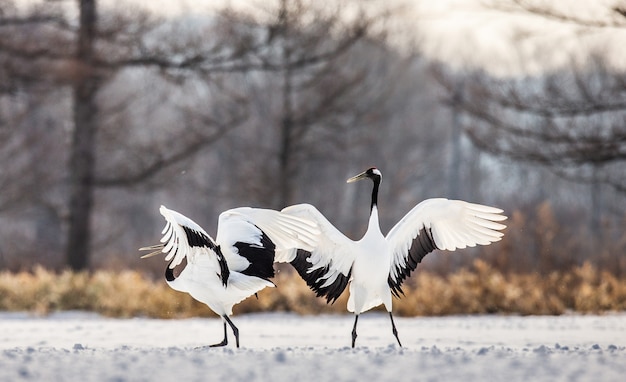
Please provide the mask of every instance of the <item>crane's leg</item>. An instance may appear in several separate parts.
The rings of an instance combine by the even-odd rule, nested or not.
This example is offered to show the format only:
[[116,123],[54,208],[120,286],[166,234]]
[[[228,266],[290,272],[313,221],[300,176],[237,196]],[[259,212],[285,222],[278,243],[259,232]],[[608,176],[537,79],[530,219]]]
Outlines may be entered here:
[[[223,320],[224,332],[224,338],[222,342],[215,344],[209,346],[211,347],[218,347],[225,346],[228,344],[227,335],[227,330],[226,321]],[[225,316],[222,318],[226,318]]]
[[359,315],[357,314],[356,314],[353,328],[352,333],[352,348],[356,347],[355,346],[355,342],[357,337],[357,334],[356,329]]
[[392,327],[392,331],[400,347],[402,347],[402,346],[399,339],[397,330],[394,322],[393,317],[391,312],[389,312],[389,316],[391,321]]
[[[238,329],[228,317],[229,316],[223,316],[226,321],[230,326],[233,331],[236,341],[236,347],[239,348],[239,331]],[[226,331],[226,326],[225,329]]]

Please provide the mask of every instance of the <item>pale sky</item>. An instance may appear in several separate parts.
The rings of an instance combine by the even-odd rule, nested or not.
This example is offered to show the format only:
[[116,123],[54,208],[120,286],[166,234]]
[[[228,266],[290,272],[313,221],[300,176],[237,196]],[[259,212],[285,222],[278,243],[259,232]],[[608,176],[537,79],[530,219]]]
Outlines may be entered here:
[[[406,7],[401,16],[401,24],[405,32],[420,37],[421,49],[426,55],[443,60],[457,66],[480,66],[500,76],[518,72],[533,73],[541,71],[548,67],[568,65],[574,60],[584,61],[594,49],[601,51],[613,65],[626,68],[626,28],[593,28],[585,29],[571,23],[564,23],[522,13],[502,12],[486,6],[491,0],[440,0],[434,1],[392,0],[396,3]],[[559,9],[570,14],[591,19],[605,20],[611,5],[621,0],[552,0],[549,4],[560,4]],[[186,12],[191,10],[207,11],[221,2],[213,0],[186,0],[182,1],[160,0],[129,0],[147,4],[155,10],[170,13]],[[264,4],[268,1],[254,0],[224,0],[223,2],[236,7]],[[122,0],[100,0],[104,2],[119,2]]]
[[[568,65],[574,60],[584,61],[594,49],[606,56],[609,63],[626,69],[626,28],[583,28],[571,23],[564,23],[522,13],[496,11],[485,6],[491,2],[507,3],[501,0],[388,0],[386,4],[399,4],[405,7],[400,17],[403,34],[420,37],[420,49],[427,56],[439,59],[459,67],[481,67],[495,74],[504,75],[521,72],[533,73],[557,66]],[[137,4],[165,15],[176,15],[182,13],[208,12],[220,5],[226,4],[236,7],[254,7],[258,9],[267,4],[266,0],[99,0],[100,7]],[[624,0],[555,0],[545,2],[551,4],[560,4],[559,9],[570,14],[591,19],[606,19],[611,4],[624,3]],[[38,3],[42,0],[17,0],[23,3]]]
[[[480,6],[486,2],[475,1],[445,0],[437,2],[421,2],[415,9],[415,21],[420,23],[419,30],[424,36],[422,48],[429,55],[460,64],[484,66],[498,74],[521,71],[532,73],[553,66],[568,64],[573,60],[582,59],[589,56],[591,50],[598,49],[606,53],[610,63],[626,69],[626,51],[624,43],[626,39],[626,28],[582,28],[574,24],[560,22],[522,13],[496,11]],[[550,2],[553,4],[564,3],[563,10],[579,17],[601,20],[606,19],[607,5],[617,3],[611,0],[561,0]]]

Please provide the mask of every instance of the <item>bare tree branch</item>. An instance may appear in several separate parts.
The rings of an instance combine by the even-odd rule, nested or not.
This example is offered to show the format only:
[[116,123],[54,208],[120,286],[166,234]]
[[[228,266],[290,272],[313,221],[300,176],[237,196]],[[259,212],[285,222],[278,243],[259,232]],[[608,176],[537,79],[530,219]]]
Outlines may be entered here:
[[117,174],[114,176],[101,176],[95,179],[94,184],[99,187],[127,187],[136,185],[146,181],[157,175],[169,167],[194,157],[199,151],[216,142],[229,130],[225,128],[217,130],[214,134],[208,136],[198,137],[189,144],[182,146],[176,150],[167,153],[167,156],[159,156],[148,164],[142,167],[137,171],[126,174]]
[[[529,78],[521,82],[512,83],[507,80],[495,79],[484,73],[476,73],[463,79],[465,92],[461,98],[446,97],[446,102],[465,112],[464,130],[475,145],[485,151],[523,161],[532,162],[546,166],[565,178],[573,179],[577,169],[593,164],[600,173],[595,176],[582,172],[576,175],[576,180],[602,181],[619,190],[626,186],[624,166],[613,165],[626,162],[626,95],[619,85],[625,74],[606,71],[588,73],[573,71],[574,81],[563,81],[559,84],[572,84],[568,86],[536,86],[546,81],[553,82],[549,77]],[[455,76],[435,71],[438,81],[451,92]],[[605,94],[599,94],[588,84],[598,80],[598,73],[602,73],[600,91],[604,92],[608,89],[616,90]],[[533,92],[529,89],[544,89],[539,92]]]
[[621,28],[626,27],[626,8],[618,6],[612,8],[611,13],[609,18],[600,20],[580,17],[580,16],[565,13],[557,10],[549,2],[539,5],[538,1],[528,0],[511,0],[512,6],[500,3],[494,3],[495,8],[510,12],[520,12],[534,14],[544,18],[560,22],[567,23],[586,28]]

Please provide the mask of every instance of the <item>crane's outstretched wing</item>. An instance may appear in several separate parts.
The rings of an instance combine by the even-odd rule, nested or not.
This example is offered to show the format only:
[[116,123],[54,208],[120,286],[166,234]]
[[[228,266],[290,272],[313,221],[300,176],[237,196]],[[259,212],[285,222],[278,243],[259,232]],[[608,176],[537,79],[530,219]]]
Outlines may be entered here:
[[275,262],[289,262],[296,270],[318,297],[325,296],[329,303],[334,302],[346,288],[349,280],[356,253],[354,249],[355,243],[340,232],[313,206],[309,204],[300,204],[284,208],[281,212],[288,215],[304,218],[316,222],[321,232],[317,246],[312,249],[301,248],[277,252]]
[[315,223],[309,220],[284,214],[274,210],[242,207],[225,211],[220,215],[216,239],[220,246],[231,271],[235,271],[251,276],[259,277],[267,280],[274,276],[274,265],[275,250],[287,250],[293,248],[311,249],[316,245],[320,231]]
[[397,223],[390,231],[386,237],[391,249],[391,267],[388,282],[393,294],[397,296],[402,293],[401,284],[417,266],[425,255],[436,249],[447,250],[452,250],[489,244],[500,240],[504,234],[500,231],[507,226],[496,222],[506,220],[501,209],[457,200],[450,200],[442,198],[437,198],[426,200],[418,204]]
[[166,225],[162,232],[163,236],[161,240],[161,244],[149,247],[140,248],[140,250],[150,250],[154,251],[141,257],[144,258],[152,256],[161,253],[166,253],[165,261],[170,261],[168,269],[173,269],[184,261],[193,264],[202,261],[202,266],[214,268],[216,272],[220,277],[224,285],[226,285],[230,272],[227,262],[220,248],[212,238],[194,221],[179,213],[161,206],[159,211],[164,217],[166,221]]

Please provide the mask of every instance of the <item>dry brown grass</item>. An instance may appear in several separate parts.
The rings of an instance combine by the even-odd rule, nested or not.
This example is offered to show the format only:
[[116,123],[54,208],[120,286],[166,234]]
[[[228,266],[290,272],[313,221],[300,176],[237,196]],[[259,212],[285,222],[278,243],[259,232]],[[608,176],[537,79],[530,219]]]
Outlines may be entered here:
[[[506,274],[477,259],[473,265],[445,276],[430,272],[418,272],[405,287],[406,297],[394,300],[394,313],[403,316],[415,316],[488,313],[557,315],[569,311],[584,313],[597,313],[626,310],[626,280],[604,271],[600,271],[590,264],[574,267],[569,271],[555,271],[543,276],[537,273],[519,274]],[[114,317],[143,316],[165,318],[201,316],[214,316],[210,310],[187,295],[170,289],[161,278],[156,281],[136,271],[113,272],[105,271],[73,273],[68,271],[57,273],[39,267],[32,272],[0,273],[0,310],[15,311],[28,311],[41,314],[64,310],[86,310]],[[267,288],[259,293],[259,299],[252,297],[235,307],[235,313],[270,311],[283,311],[304,314],[331,313],[346,313],[347,290],[334,305],[327,305],[324,299],[316,298],[296,274],[285,269],[275,279],[278,288]]]
[[588,263],[567,272],[556,271],[544,276],[536,273],[528,274],[504,274],[482,261],[476,261],[470,270],[464,269],[445,277],[424,273],[417,275],[415,285],[400,304],[396,304],[398,313],[404,315],[426,315],[504,313],[528,315],[557,315],[569,311],[584,313],[597,313],[626,310],[626,280],[618,278],[607,272],[600,272]]
[[38,267],[32,272],[0,273],[0,310],[17,311],[29,311],[39,314],[47,314],[51,312],[63,310],[81,310],[97,312],[107,316],[120,317],[145,316],[166,318],[202,315],[207,315],[206,307],[187,296],[175,292],[163,282],[155,282],[134,271],[113,272],[99,271],[92,273],[83,272],[77,273],[67,271],[56,273]]
[[[588,217],[574,214],[568,215],[562,211],[559,215],[548,201],[527,208],[523,211],[517,210],[509,212],[503,239],[497,243],[474,250],[474,254],[505,273],[530,273],[539,272],[546,277],[556,271],[561,272],[574,269],[588,263],[601,270],[605,270],[619,277],[626,277],[626,215],[620,222],[602,221],[596,233],[590,232]],[[460,264],[469,267],[473,266],[472,261],[473,256],[465,256],[459,252],[446,257],[460,260],[456,265]],[[448,274],[452,267],[442,262],[439,274]],[[431,261],[432,254],[426,260]]]

